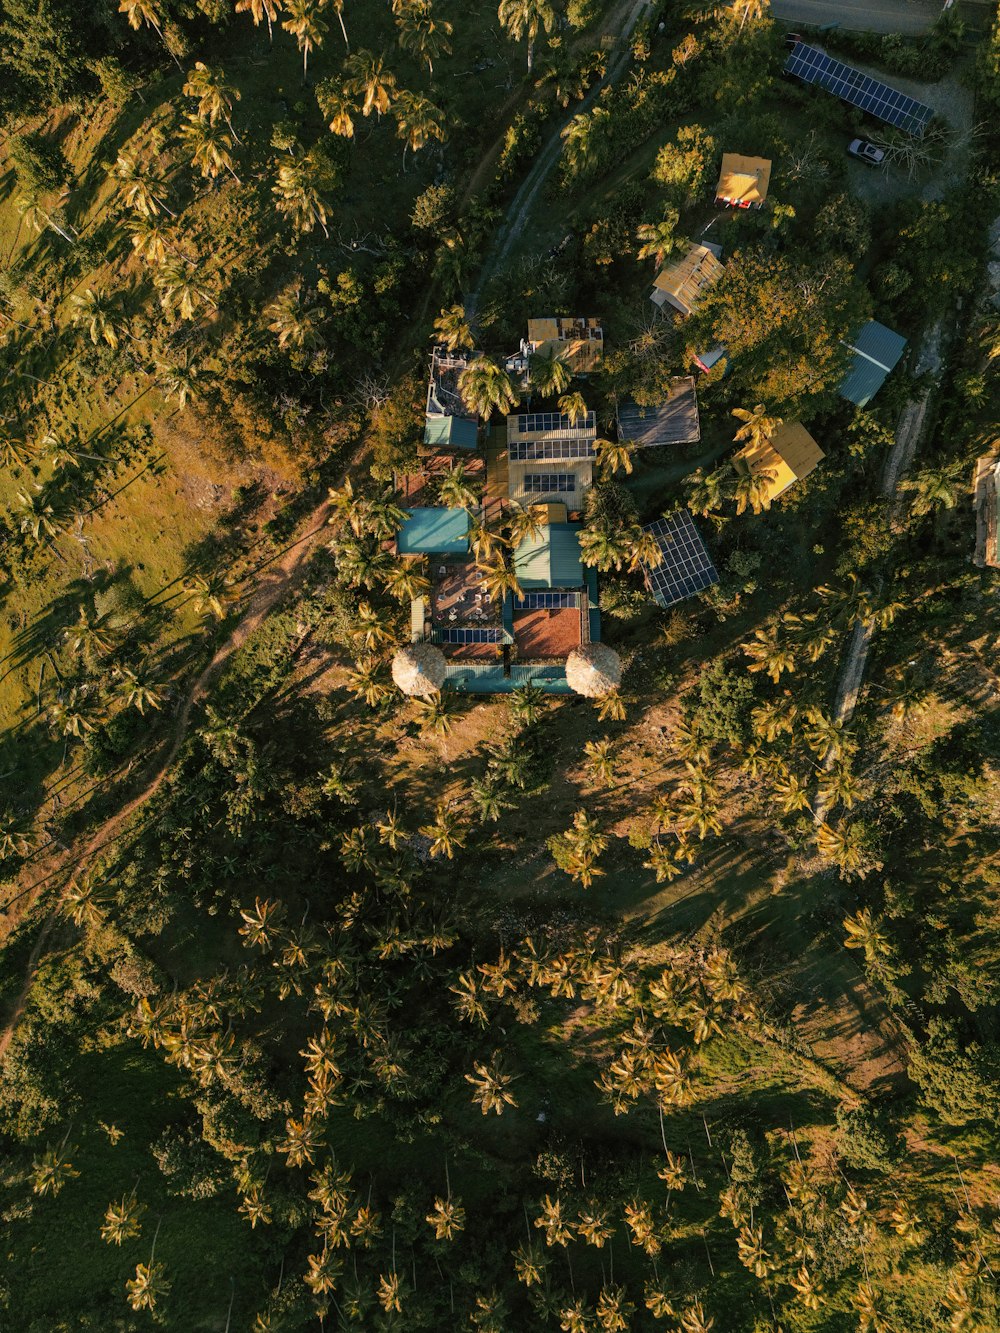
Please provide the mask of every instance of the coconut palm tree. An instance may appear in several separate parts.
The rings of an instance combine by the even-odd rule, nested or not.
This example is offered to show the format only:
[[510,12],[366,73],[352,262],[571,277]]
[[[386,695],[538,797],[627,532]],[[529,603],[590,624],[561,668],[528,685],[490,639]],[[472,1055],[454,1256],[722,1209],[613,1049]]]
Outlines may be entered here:
[[468,410],[487,419],[495,409],[506,413],[518,403],[518,394],[508,373],[494,359],[480,354],[472,360],[470,364],[461,371],[458,380],[459,392]]
[[19,528],[22,534],[30,537],[35,543],[50,542],[66,530],[62,519],[57,515],[53,505],[49,502],[42,487],[36,484],[34,488],[37,493],[32,497],[21,491],[16,492],[16,509],[19,516]]
[[692,511],[704,517],[721,510],[726,502],[733,497],[735,486],[735,475],[731,464],[726,464],[707,473],[701,468],[696,469],[687,480],[688,494],[688,506]]
[[4,434],[0,439],[0,462],[4,466],[10,468],[26,465],[37,453],[37,447],[22,439],[18,439]]
[[477,569],[480,573],[483,585],[493,601],[501,603],[508,594],[517,600],[523,599],[523,591],[514,568],[504,552],[499,551],[493,560],[485,563],[477,561]]
[[615,770],[610,741],[587,741],[584,747],[585,765],[588,775],[592,781],[609,788],[615,786]]
[[348,674],[347,686],[351,693],[364,700],[369,708],[375,708],[392,695],[392,689],[385,676],[383,663],[375,657],[363,657]]
[[953,509],[957,503],[961,490],[963,462],[958,461],[949,465],[921,469],[914,477],[905,479],[899,483],[899,490],[914,494],[911,509],[912,514],[918,517],[926,515],[940,508]]
[[269,33],[269,38],[273,43],[273,23],[282,7],[283,0],[236,0],[235,13],[249,12],[255,26],[259,26],[261,22],[266,20]]
[[201,304],[215,306],[215,302],[198,276],[198,271],[177,261],[172,261],[162,266],[153,276],[154,286],[159,290],[161,307],[170,319],[176,313],[183,321],[193,320]]
[[353,138],[355,133],[355,125],[352,113],[354,105],[345,89],[335,79],[327,79],[316,86],[316,98],[321,112],[328,122],[328,126],[332,133],[345,138]]
[[546,353],[537,353],[531,356],[529,364],[529,378],[532,389],[539,393],[544,399],[565,393],[572,379],[572,374],[564,356],[555,348]]
[[400,47],[426,61],[431,79],[434,73],[433,61],[440,56],[450,54],[452,49],[450,41],[454,26],[446,20],[434,18],[430,0],[417,0],[417,3],[407,5],[406,9],[396,15],[396,22],[399,29],[398,40]]
[[217,620],[223,620],[227,613],[227,604],[232,598],[230,581],[220,574],[205,575],[193,574],[182,578],[182,587],[187,594],[196,611],[203,616],[210,616]]
[[165,182],[146,168],[140,166],[132,154],[120,151],[113,166],[105,167],[110,177],[117,182],[118,191],[125,205],[144,217],[153,218],[162,211],[172,217],[176,217],[163,198],[166,192]]
[[115,692],[118,697],[126,708],[135,708],[141,715],[145,715],[146,709],[159,710],[165,698],[164,686],[154,683],[125,667],[117,667],[114,672],[117,678]]
[[472,329],[467,319],[464,304],[455,304],[447,308],[443,308],[434,323],[434,340],[442,344],[451,352],[461,349],[472,349],[474,340]]
[[360,50],[345,61],[344,71],[347,76],[344,85],[345,89],[360,99],[362,113],[367,119],[374,111],[378,117],[388,111],[394,99],[397,82],[395,74],[384,67],[384,56],[377,56],[366,50]]
[[633,441],[613,441],[606,439],[595,439],[594,444],[595,454],[601,471],[611,476],[621,470],[630,475],[633,471],[633,457],[637,448]]
[[777,475],[777,470],[757,465],[751,467],[746,459],[737,457],[733,463],[736,478],[733,493],[736,504],[736,515],[742,515],[749,507],[755,515],[771,507],[771,487]]
[[406,151],[418,152],[432,140],[443,143],[447,137],[443,112],[425,96],[405,90],[400,90],[394,100],[392,109],[397,122],[397,136],[404,141],[404,164]]
[[567,419],[571,427],[586,422],[588,414],[588,407],[582,394],[577,391],[562,395],[558,400],[558,404],[560,411]]
[[500,0],[498,15],[501,24],[513,41],[527,40],[527,70],[530,76],[533,67],[534,45],[541,30],[550,34],[556,23],[557,16],[553,0]]
[[190,400],[197,396],[204,383],[201,377],[201,372],[188,351],[182,361],[175,364],[158,363],[157,368],[159,374],[158,383],[167,399],[177,401],[179,411],[184,411]]
[[560,133],[564,143],[563,153],[570,174],[576,177],[596,162],[603,145],[600,129],[610,126],[610,111],[598,105],[592,112],[582,112],[574,116]]
[[637,230],[637,239],[642,243],[637,253],[639,261],[653,258],[658,269],[670,254],[682,244],[681,239],[675,231],[679,220],[679,211],[668,204],[664,209],[662,218],[657,222],[641,224]]
[[459,509],[472,510],[477,506],[478,498],[468,479],[466,464],[460,461],[451,465],[447,472],[442,475],[437,485],[438,497],[441,503],[449,509]]
[[74,323],[86,325],[92,342],[96,345],[103,341],[115,351],[120,346],[121,318],[120,313],[113,299],[101,292],[88,287],[81,293],[74,293],[69,300],[73,310],[72,317]]
[[166,1277],[166,1269],[163,1264],[154,1262],[151,1255],[149,1264],[137,1264],[135,1277],[126,1282],[128,1303],[134,1311],[145,1310],[154,1311],[160,1298],[167,1295],[172,1284]]
[[393,564],[384,576],[383,584],[389,595],[404,603],[425,595],[430,590],[430,582],[425,573],[425,563],[422,557],[404,557]]
[[137,256],[147,264],[156,266],[165,262],[168,251],[172,249],[169,242],[170,230],[163,220],[159,218],[140,215],[125,223]]
[[181,70],[179,62],[167,42],[162,29],[163,21],[159,0],[120,0],[119,12],[126,15],[130,27],[137,31],[145,25],[154,29],[176,65]]
[[784,672],[794,672],[796,665],[796,657],[793,647],[780,633],[777,627],[756,629],[753,640],[742,644],[743,651],[751,660],[749,667],[750,672],[764,671],[776,684]]
[[497,551],[506,544],[501,534],[487,522],[484,516],[480,513],[473,521],[469,533],[470,548],[477,562],[489,563]]
[[192,166],[198,168],[202,177],[213,180],[217,179],[221,172],[228,171],[238,183],[240,179],[235,172],[231,152],[234,137],[219,125],[207,121],[194,114],[187,114],[179,131],[180,140],[190,154]]
[[226,80],[225,73],[221,68],[209,66],[197,60],[194,67],[189,73],[182,90],[185,95],[197,99],[197,114],[214,126],[220,118],[226,122],[234,139],[239,141],[231,121],[231,113],[234,101],[239,101],[241,97],[240,91]]
[[864,950],[866,959],[870,964],[882,956],[891,954],[891,944],[881,928],[883,918],[874,918],[869,908],[864,908],[844,920],[843,925],[847,933],[844,943],[847,948]]
[[512,1076],[504,1070],[502,1058],[499,1053],[495,1053],[489,1062],[475,1062],[473,1074],[465,1074],[465,1080],[474,1086],[473,1102],[479,1105],[484,1116],[493,1110],[499,1117],[508,1106],[517,1107],[517,1101],[510,1089],[510,1084],[514,1081]]
[[65,1138],[59,1148],[49,1146],[42,1155],[33,1160],[31,1175],[33,1193],[42,1196],[57,1196],[68,1181],[78,1177],[80,1173],[73,1166],[67,1155],[74,1150],[68,1147]]
[[458,811],[442,802],[437,806],[434,822],[421,828],[420,832],[430,840],[430,856],[435,857],[443,855],[449,860],[453,859],[455,851],[461,849],[465,842],[465,835]]
[[841,762],[824,774],[819,785],[819,796],[828,809],[841,803],[850,810],[861,797],[862,791],[860,782],[845,763]]
[[105,1219],[100,1231],[101,1237],[106,1243],[121,1246],[124,1241],[138,1237],[141,1231],[140,1218],[146,1207],[138,1203],[134,1188],[131,1193],[122,1197],[118,1203],[110,1202],[105,1213]]
[[327,238],[329,234],[326,225],[329,207],[323,191],[331,184],[331,174],[327,163],[313,152],[303,153],[299,151],[278,161],[277,179],[272,189],[277,201],[276,206],[279,212],[289,217],[298,232],[309,234],[318,224]]
[[308,82],[308,58],[312,51],[322,45],[328,26],[321,16],[326,0],[285,0],[288,17],[282,21],[282,27],[296,38],[299,49],[303,57],[303,83]]
[[620,570],[629,557],[633,543],[631,530],[623,528],[611,528],[603,526],[585,526],[578,535],[582,562],[588,566],[592,566],[603,572],[613,569]]
[[524,506],[513,502],[505,510],[505,520],[508,529],[510,549],[515,550],[525,541],[539,536],[545,530],[546,522],[540,507],[531,505]]
[[782,418],[768,415],[765,405],[759,403],[752,409],[735,408],[731,414],[744,424],[734,434],[734,441],[739,442],[748,441],[753,447],[768,443],[774,434],[783,423]]
[[303,288],[301,282],[284,291],[264,308],[264,316],[269,320],[268,329],[278,337],[278,344],[281,349],[303,350],[323,345],[320,331],[323,321],[323,310],[317,305],[312,305],[303,299]]
[[858,875],[863,875],[864,856],[862,844],[862,831],[857,825],[842,825],[835,828],[824,822],[817,829],[816,843],[818,852],[825,858],[834,861],[838,866],[843,877],[848,878]]

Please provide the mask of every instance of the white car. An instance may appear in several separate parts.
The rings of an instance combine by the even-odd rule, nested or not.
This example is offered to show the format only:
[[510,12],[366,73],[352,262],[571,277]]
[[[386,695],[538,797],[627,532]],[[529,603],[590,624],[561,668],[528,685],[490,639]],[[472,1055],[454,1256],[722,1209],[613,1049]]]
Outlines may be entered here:
[[885,151],[874,144],[859,138],[852,141],[848,146],[848,152],[859,160],[871,166],[881,165],[885,158]]

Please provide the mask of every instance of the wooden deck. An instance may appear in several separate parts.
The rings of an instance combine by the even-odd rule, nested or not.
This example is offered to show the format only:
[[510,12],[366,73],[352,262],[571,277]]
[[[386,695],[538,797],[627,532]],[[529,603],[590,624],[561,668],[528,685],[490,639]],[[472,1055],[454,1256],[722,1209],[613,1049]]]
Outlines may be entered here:
[[506,421],[502,420],[491,426],[486,445],[486,483],[484,491],[484,506],[486,521],[492,524],[499,520],[502,502],[507,502],[509,491],[508,458],[506,440]]

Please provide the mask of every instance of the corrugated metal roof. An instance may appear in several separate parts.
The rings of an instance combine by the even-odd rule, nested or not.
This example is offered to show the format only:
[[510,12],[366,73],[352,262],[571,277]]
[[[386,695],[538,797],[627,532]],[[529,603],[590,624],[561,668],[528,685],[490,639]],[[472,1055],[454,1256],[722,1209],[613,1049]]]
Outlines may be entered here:
[[666,302],[685,315],[690,314],[702,293],[713,285],[722,275],[724,268],[714,253],[706,246],[698,244],[692,246],[681,259],[662,270],[654,282],[654,290],[651,298],[658,306]]
[[583,318],[549,317],[528,320],[528,340],[534,353],[545,355],[557,354],[574,374],[585,374],[597,368],[603,354],[603,332],[600,319],[592,317]]
[[751,471],[764,470],[772,472],[774,476],[769,484],[767,502],[769,504],[797,481],[810,474],[825,455],[801,422],[784,423],[775,433],[770,442],[746,446],[737,453],[736,457],[744,460]]
[[434,508],[415,508],[409,511],[409,517],[397,535],[397,550],[399,554],[465,554],[468,548],[469,514],[463,509]]
[[442,416],[428,415],[425,420],[424,443],[429,446],[473,449],[477,447],[478,435],[476,422],[467,418],[452,416]]
[[649,447],[668,444],[697,442],[700,438],[700,426],[694,377],[686,377],[674,381],[670,394],[666,401],[655,406],[641,407],[629,400],[619,406],[617,415],[620,439],[634,442],[637,447]]
[[870,321],[846,344],[854,353],[851,365],[838,390],[840,396],[860,407],[866,406],[876,394],[902,356],[907,339],[876,321]]
[[566,524],[548,525],[537,534],[524,539],[514,553],[514,568],[519,582],[524,590],[544,588],[576,588],[583,584],[583,569],[580,556],[579,536],[580,524]]

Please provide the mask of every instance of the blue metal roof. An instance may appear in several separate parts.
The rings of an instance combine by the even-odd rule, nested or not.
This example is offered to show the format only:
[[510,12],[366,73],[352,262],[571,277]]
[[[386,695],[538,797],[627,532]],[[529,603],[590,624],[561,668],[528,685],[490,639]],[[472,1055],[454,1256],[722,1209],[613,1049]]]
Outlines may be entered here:
[[526,590],[545,588],[574,588],[582,586],[584,581],[579,542],[580,524],[548,524],[535,535],[526,537],[514,552],[514,568],[521,587]]
[[424,443],[431,446],[467,449],[476,449],[478,441],[477,423],[473,420],[455,416],[444,416],[428,415],[425,420]]
[[415,508],[409,511],[409,516],[397,536],[397,552],[402,555],[425,554],[465,554],[468,550],[469,514],[463,509],[436,508]]
[[906,339],[876,321],[869,321],[847,344],[854,353],[850,367],[838,390],[840,396],[860,407],[865,407],[877,393],[887,377],[899,362],[906,345]]

